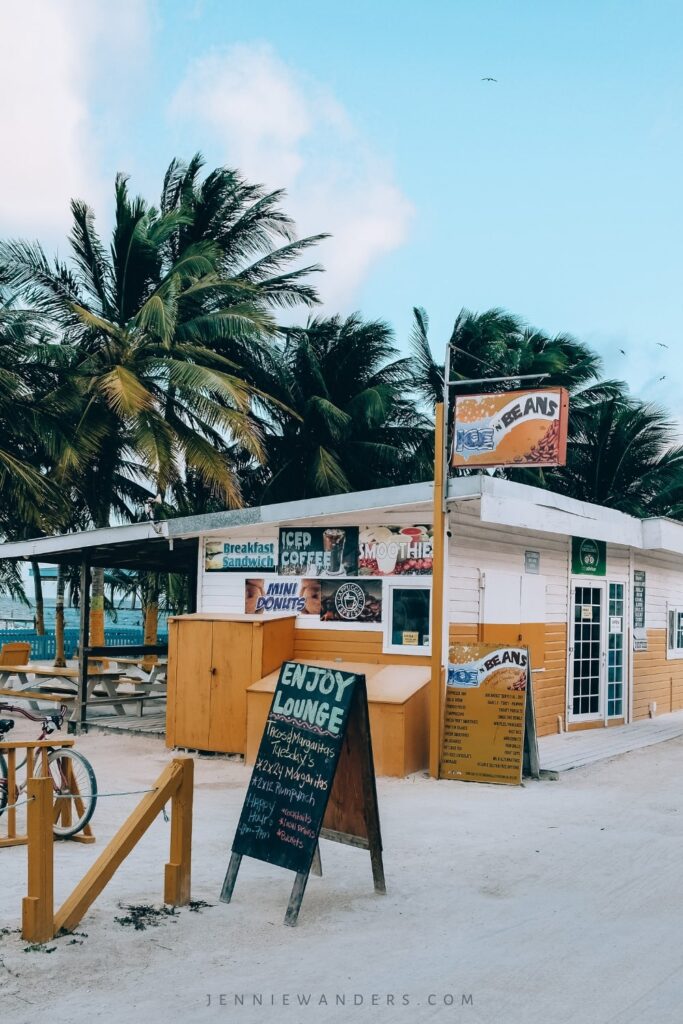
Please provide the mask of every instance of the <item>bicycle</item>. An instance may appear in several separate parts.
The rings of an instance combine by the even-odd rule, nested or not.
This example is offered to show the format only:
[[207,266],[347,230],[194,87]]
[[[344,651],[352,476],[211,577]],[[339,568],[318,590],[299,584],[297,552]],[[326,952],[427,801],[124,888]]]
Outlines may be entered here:
[[[80,832],[91,820],[97,804],[97,784],[94,771],[89,761],[80,753],[68,747],[48,748],[47,763],[55,794],[54,835],[60,838],[68,838]],[[43,740],[61,728],[68,709],[66,705],[61,705],[59,714],[35,715],[21,707],[5,702],[0,702],[0,712],[21,715],[30,720],[42,723],[42,731],[38,739]],[[14,794],[8,794],[8,770],[5,758],[0,751],[0,817],[5,812],[10,796],[14,804],[27,788],[27,782],[15,787]],[[4,741],[7,734],[16,725],[12,719],[0,719],[0,741]],[[25,766],[30,755],[28,750],[25,759],[16,766],[17,771]],[[65,800],[71,801],[67,806],[59,803]]]

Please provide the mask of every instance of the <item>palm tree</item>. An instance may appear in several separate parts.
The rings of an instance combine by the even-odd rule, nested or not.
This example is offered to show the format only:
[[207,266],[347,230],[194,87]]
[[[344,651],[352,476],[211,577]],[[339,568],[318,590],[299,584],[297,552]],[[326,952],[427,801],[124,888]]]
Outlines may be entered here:
[[[77,472],[75,485],[94,526],[108,526],[112,517],[131,519],[151,492],[169,493],[189,473],[224,506],[241,504],[240,484],[233,461],[235,450],[253,463],[263,458],[259,427],[249,408],[253,389],[246,377],[263,376],[260,366],[276,328],[270,308],[299,302],[314,303],[317,295],[305,279],[317,266],[282,271],[318,238],[293,240],[293,223],[278,209],[282,193],[267,194],[258,186],[249,185],[235,172],[219,168],[200,182],[201,158],[197,155],[188,166],[174,160],[165,177],[160,211],[129,195],[125,176],[116,178],[114,231],[108,252],[96,231],[93,212],[84,202],[72,201],[71,262],[49,261],[39,245],[17,242],[0,244],[0,267],[13,287],[21,289],[32,307],[47,318],[59,335],[67,376],[81,399],[74,449],[89,446],[92,453]],[[93,642],[103,642],[104,576],[98,569],[93,573]],[[241,369],[242,360],[253,365],[251,375]],[[279,249],[273,242],[279,237],[287,240]]]
[[424,479],[431,472],[423,458],[431,436],[431,425],[426,417],[416,410],[410,396],[410,359],[398,359],[389,327],[382,321],[363,321],[357,313],[348,317],[312,318],[306,327],[288,329],[284,349],[270,353],[271,402],[264,401],[264,446],[266,457],[263,467],[243,469],[254,502],[274,502],[385,486]]
[[680,519],[683,515],[683,447],[675,443],[678,437],[676,426],[663,411],[654,406],[621,396],[606,399],[583,411],[580,424],[569,447],[566,466],[546,471],[545,483],[551,488],[578,499],[608,506],[638,517],[667,516]]
[[[501,391],[513,389],[519,376],[546,375],[542,384],[567,387],[573,393],[598,380],[601,368],[600,360],[596,353],[568,334],[559,334],[553,337],[525,324],[521,318],[496,307],[480,314],[462,309],[457,316],[449,343],[451,350],[450,379],[465,382],[506,376],[509,380],[485,386],[486,390]],[[420,396],[432,409],[437,402],[443,401],[444,366],[434,359],[430,346],[428,316],[422,308],[413,309],[413,323],[409,343],[414,362],[415,388]],[[456,389],[458,394],[476,393],[484,385],[476,383]]]
[[[177,214],[159,215],[141,200],[129,198],[125,178],[116,181],[116,215],[111,249],[108,254],[95,230],[93,213],[83,202],[72,202],[71,266],[58,260],[50,263],[39,245],[19,242],[1,244],[0,257],[10,283],[23,289],[28,299],[61,332],[61,347],[67,354],[70,378],[80,397],[81,409],[76,438],[95,451],[79,475],[78,486],[94,526],[108,526],[112,515],[129,518],[132,503],[139,505],[149,493],[149,481],[162,492],[180,475],[183,465],[190,466],[231,505],[240,502],[239,486],[229,461],[227,439],[237,437],[254,458],[260,457],[259,435],[249,415],[249,393],[229,361],[203,346],[197,318],[184,319],[182,301],[194,287],[210,297],[220,290],[216,247],[207,242],[188,247],[177,262],[168,265],[162,249],[180,219]],[[260,332],[270,326],[259,309],[244,302],[236,313],[214,312],[222,331]],[[93,642],[103,642],[103,573],[93,573]]]

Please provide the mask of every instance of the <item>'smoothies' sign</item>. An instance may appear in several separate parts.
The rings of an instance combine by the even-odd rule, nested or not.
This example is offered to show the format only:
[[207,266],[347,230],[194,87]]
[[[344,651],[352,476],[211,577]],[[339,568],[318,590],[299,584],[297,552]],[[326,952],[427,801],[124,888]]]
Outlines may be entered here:
[[455,420],[451,467],[532,465],[537,466],[562,466],[566,461],[568,406],[568,392],[562,388],[543,389],[458,397],[455,403]]

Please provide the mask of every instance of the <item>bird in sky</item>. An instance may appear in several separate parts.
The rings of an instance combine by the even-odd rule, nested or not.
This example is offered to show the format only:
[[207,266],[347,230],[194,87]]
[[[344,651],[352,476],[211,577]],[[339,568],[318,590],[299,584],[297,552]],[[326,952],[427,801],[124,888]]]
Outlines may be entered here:
[[659,346],[657,347],[667,348],[667,350],[669,346],[663,343],[655,343]]
[[626,354],[625,350],[621,349],[618,350],[622,353],[620,354],[626,355]]
[[660,382],[666,379],[666,375],[664,375],[659,378],[659,380]]
[[495,82],[499,81],[495,78],[491,77],[482,77],[482,81],[491,82]]

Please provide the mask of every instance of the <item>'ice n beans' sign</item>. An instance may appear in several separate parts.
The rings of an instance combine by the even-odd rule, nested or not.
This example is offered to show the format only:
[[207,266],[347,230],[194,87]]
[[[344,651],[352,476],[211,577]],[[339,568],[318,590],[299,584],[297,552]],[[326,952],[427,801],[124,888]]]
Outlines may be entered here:
[[495,393],[456,398],[453,444],[451,467],[536,465],[551,466],[564,465],[566,461],[568,406],[568,393],[564,388]]

